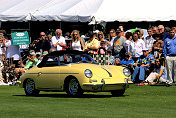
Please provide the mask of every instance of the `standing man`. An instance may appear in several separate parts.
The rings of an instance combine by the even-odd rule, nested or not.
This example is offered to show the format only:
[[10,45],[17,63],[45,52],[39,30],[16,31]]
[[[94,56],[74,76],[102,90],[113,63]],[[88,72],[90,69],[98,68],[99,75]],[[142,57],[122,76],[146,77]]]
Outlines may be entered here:
[[121,29],[117,29],[116,34],[117,32],[117,36],[114,40],[113,45],[113,52],[116,58],[124,59],[123,58],[124,53],[125,55],[125,43],[126,39],[123,35],[123,31]]
[[83,51],[90,53],[91,55],[96,54],[97,54],[97,53],[99,46],[99,42],[96,38],[95,40],[96,34],[97,33],[89,32],[89,36],[90,40],[88,40],[85,44],[85,50]]
[[44,32],[41,32],[40,34],[41,38],[39,42],[37,44],[36,42],[36,47],[35,52],[39,52],[43,53],[45,51],[49,51],[49,50],[51,47],[50,42],[48,41]]
[[145,47],[149,49],[149,52],[152,52],[153,42],[154,44],[155,40],[152,36],[153,35],[152,28],[150,28],[146,31],[148,32],[148,36],[144,39],[145,45]]
[[157,26],[154,26],[152,30],[153,31],[153,35],[158,34],[159,33],[158,28]]
[[165,32],[165,29],[163,25],[159,25],[158,28],[159,33],[162,35],[162,40],[164,41],[168,36],[169,38],[169,33]]
[[56,48],[56,50],[64,50],[65,46],[66,46],[66,42],[64,37],[62,35],[62,30],[60,29],[56,29],[55,35],[56,33],[56,35],[52,37],[51,42],[52,40],[52,48]]
[[176,31],[172,28],[170,32],[170,37],[166,38],[164,41],[164,46],[163,48],[164,56],[166,59],[166,66],[167,74],[167,78],[169,81],[168,86],[171,86],[173,82],[174,81],[176,85],[176,37],[175,35]]

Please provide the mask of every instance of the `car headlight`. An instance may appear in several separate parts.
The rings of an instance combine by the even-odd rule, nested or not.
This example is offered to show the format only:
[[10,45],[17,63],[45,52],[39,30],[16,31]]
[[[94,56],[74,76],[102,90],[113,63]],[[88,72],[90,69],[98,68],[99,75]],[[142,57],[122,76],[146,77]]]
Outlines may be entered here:
[[123,71],[124,75],[128,77],[132,74],[131,73],[129,69],[128,68],[124,68]]
[[91,78],[92,76],[92,71],[88,69],[87,68],[84,72],[86,77]]

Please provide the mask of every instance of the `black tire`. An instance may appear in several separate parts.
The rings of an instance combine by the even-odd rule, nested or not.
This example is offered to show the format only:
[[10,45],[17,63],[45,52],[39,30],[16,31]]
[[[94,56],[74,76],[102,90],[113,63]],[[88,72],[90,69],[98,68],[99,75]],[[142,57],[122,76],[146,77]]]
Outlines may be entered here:
[[41,91],[36,90],[35,87],[35,82],[31,79],[27,79],[25,82],[24,91],[25,89],[25,94],[28,96],[35,96],[39,95],[39,92]]
[[124,92],[125,94],[125,89],[121,89],[123,90],[117,90],[111,91],[112,96],[123,96]]
[[76,78],[71,78],[73,79],[69,79],[66,84],[67,84],[66,87],[66,93],[71,96],[79,96],[83,94],[83,90],[82,90],[78,81]]

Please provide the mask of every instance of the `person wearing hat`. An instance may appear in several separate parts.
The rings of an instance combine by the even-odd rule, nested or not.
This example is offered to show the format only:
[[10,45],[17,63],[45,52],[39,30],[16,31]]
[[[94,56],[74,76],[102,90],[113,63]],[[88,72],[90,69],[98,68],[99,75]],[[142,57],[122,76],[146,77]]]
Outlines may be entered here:
[[114,40],[113,45],[113,53],[115,56],[116,57],[122,59],[123,57],[124,52],[125,54],[125,43],[126,39],[123,35],[123,31],[121,29],[117,29],[116,32],[117,36]]
[[139,57],[135,64],[134,63],[135,67],[132,77],[132,81],[134,82],[136,81],[136,77],[139,72],[139,79],[140,83],[143,83],[144,82],[146,73],[145,72],[150,70],[151,72],[151,69],[153,66],[155,62],[154,56],[151,54],[149,54],[149,50],[146,48],[145,48],[141,51],[143,51],[143,55]]
[[90,40],[88,40],[85,44],[85,50],[84,51],[89,53],[92,54],[97,54],[97,53],[99,46],[99,42],[96,38],[95,40],[96,34],[92,32],[89,32],[89,36]]
[[[15,71],[17,73],[21,72],[21,75],[25,73],[25,71],[34,66],[37,64],[38,60],[36,57],[37,54],[38,56],[39,52],[36,54],[34,50],[30,50],[29,52],[29,56],[27,56],[27,60],[28,59],[26,63],[26,65],[24,65],[22,61],[19,61],[19,65],[22,66],[20,68],[16,68]],[[14,76],[17,78],[17,75]]]

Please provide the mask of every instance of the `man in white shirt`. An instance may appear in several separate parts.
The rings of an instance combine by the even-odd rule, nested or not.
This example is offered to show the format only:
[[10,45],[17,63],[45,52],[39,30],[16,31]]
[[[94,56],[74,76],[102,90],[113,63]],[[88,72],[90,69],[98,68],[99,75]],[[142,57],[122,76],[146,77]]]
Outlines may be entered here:
[[153,35],[152,28],[150,28],[146,31],[148,32],[148,36],[144,39],[145,45],[145,47],[149,49],[149,52],[152,52],[153,42],[154,44],[155,40],[152,36]]
[[56,48],[56,50],[64,50],[64,49],[66,45],[65,39],[62,35],[62,30],[61,29],[57,29],[55,33],[56,33],[56,36],[53,36],[51,40],[52,42],[52,48]]
[[133,33],[133,39],[130,46],[130,52],[132,55],[133,60],[136,61],[137,61],[138,58],[142,55],[143,55],[143,51],[142,51],[145,47],[145,43],[141,38],[140,40],[137,33]]

